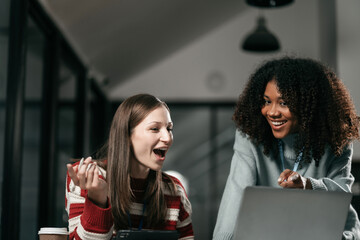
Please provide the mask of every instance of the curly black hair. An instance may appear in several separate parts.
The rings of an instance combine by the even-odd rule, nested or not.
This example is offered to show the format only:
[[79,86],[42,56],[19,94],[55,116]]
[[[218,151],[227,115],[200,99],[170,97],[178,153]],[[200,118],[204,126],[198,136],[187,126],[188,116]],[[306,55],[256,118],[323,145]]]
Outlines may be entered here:
[[291,113],[295,115],[298,121],[299,127],[299,133],[295,145],[295,149],[298,153],[303,148],[304,159],[309,163],[313,157],[317,167],[321,157],[325,151],[325,147],[328,143],[335,155],[341,155],[343,148],[353,140],[359,139],[359,119],[349,93],[342,82],[331,69],[319,62],[311,59],[287,57],[283,57],[278,59],[273,59],[262,64],[251,76],[244,90],[239,97],[233,116],[233,120],[239,130],[248,135],[255,144],[262,144],[264,147],[264,154],[268,155],[271,153],[278,155],[275,138],[272,133],[271,128],[265,118],[260,112],[264,104],[264,92],[268,82],[275,79],[278,88]]

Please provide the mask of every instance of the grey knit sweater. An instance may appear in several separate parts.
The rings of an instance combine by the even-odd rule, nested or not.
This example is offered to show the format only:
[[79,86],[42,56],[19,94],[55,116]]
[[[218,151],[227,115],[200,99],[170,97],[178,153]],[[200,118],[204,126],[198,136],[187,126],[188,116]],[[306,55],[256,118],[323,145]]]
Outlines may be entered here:
[[[282,167],[280,159],[274,159],[270,156],[263,155],[263,146],[259,146],[250,141],[246,135],[236,130],[233,156],[230,171],[222,198],[214,231],[213,240],[223,240],[232,239],[235,222],[240,207],[243,190],[248,186],[260,185],[261,186],[280,187],[276,181],[282,171]],[[330,148],[326,148],[325,153],[320,160],[318,168],[315,166],[315,162],[307,163],[301,162],[301,166],[297,172],[303,176],[310,179],[313,189],[328,191],[342,191],[351,192],[351,187],[355,179],[350,172],[353,149],[351,144],[343,151],[342,155],[338,157],[331,153]],[[351,205],[343,234],[343,239],[360,239],[360,223],[356,212]],[[283,139],[284,145],[285,168],[292,169],[296,159],[296,155],[292,147],[296,136],[292,134]]]

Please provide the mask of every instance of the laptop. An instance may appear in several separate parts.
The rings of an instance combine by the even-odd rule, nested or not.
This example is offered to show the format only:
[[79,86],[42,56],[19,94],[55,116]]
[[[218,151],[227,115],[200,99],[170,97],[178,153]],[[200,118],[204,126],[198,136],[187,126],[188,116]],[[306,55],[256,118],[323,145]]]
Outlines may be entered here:
[[350,204],[353,194],[344,192],[324,191],[293,189],[287,189],[267,187],[253,186],[245,188],[243,196],[242,203],[240,207],[234,231],[234,240],[258,240],[262,239],[273,240],[302,240],[306,239],[329,240],[337,240],[341,239],[349,209]]
[[119,230],[116,235],[117,236],[113,239],[120,240],[178,240],[179,235],[177,231],[173,231],[153,230]]

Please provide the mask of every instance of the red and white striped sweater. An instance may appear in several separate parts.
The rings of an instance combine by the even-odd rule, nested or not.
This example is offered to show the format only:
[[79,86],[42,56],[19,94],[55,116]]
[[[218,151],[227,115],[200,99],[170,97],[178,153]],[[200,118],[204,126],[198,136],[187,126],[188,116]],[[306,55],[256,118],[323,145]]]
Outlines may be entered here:
[[[87,191],[75,185],[67,173],[66,184],[66,189],[65,204],[69,219],[69,230],[70,234],[69,239],[98,240],[107,239],[111,239],[114,233],[113,218],[112,219],[111,207],[104,209],[99,207],[87,198]],[[167,202],[167,213],[165,226],[154,228],[160,230],[177,230],[179,233],[179,239],[183,240],[194,239],[191,217],[191,206],[184,189],[179,180],[171,176],[177,187],[175,195],[171,195],[170,192],[165,192],[165,198]],[[130,208],[131,223],[133,228],[138,228],[142,215],[143,206],[142,201],[146,186],[146,180],[138,179],[131,179],[131,187],[135,195],[135,199]],[[143,223],[146,227],[146,215]]]

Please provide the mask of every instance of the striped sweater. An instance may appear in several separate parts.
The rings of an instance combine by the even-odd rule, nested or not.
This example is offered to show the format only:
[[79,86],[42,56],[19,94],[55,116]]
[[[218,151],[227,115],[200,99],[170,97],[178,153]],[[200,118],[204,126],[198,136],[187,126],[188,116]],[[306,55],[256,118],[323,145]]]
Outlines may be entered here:
[[[69,230],[70,234],[69,239],[83,239],[94,240],[111,239],[114,234],[113,217],[112,219],[111,207],[105,208],[100,208],[87,198],[87,191],[75,186],[68,173],[66,181],[66,189],[65,204],[69,219]],[[165,197],[168,209],[167,212],[166,223],[160,227],[156,227],[157,230],[177,230],[179,233],[179,239],[183,240],[194,239],[191,217],[191,206],[184,189],[182,185],[178,179],[172,177],[177,187],[175,195],[171,195],[170,192],[165,192]],[[131,187],[135,195],[135,199],[130,208],[130,214],[132,227],[137,229],[141,220],[143,207],[142,201],[145,191],[147,180],[139,179],[131,179]],[[145,212],[144,223],[146,227],[146,214]],[[104,177],[106,173],[102,170]]]

